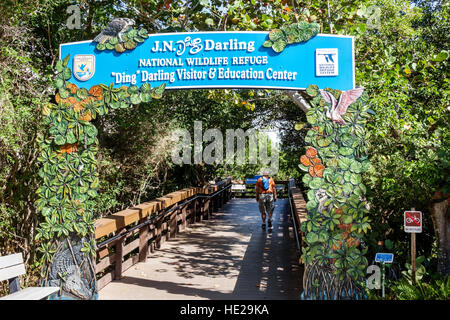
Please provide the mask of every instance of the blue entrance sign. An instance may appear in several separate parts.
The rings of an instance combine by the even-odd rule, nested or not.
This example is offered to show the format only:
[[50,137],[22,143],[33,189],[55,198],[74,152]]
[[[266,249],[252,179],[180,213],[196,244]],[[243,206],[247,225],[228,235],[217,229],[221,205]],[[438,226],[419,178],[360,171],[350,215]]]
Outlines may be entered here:
[[390,253],[376,253],[375,260],[375,262],[381,262],[388,263],[392,263],[394,258],[394,254]]
[[213,88],[255,88],[278,89],[304,89],[311,84],[315,84],[322,88],[330,87],[335,89],[348,90],[355,88],[354,39],[350,36],[343,36],[320,34],[303,43],[289,45],[279,54],[268,48],[262,47],[263,42],[268,39],[268,32],[199,32],[190,33],[153,34],[133,50],[128,50],[120,54],[112,50],[100,51],[96,49],[96,42],[86,41],[64,44],[60,44],[60,59],[70,54],[69,66],[72,70],[74,77],[70,80],[79,87],[88,89],[101,83],[108,85],[113,82],[114,87],[149,84],[153,87],[166,83],[166,89]]

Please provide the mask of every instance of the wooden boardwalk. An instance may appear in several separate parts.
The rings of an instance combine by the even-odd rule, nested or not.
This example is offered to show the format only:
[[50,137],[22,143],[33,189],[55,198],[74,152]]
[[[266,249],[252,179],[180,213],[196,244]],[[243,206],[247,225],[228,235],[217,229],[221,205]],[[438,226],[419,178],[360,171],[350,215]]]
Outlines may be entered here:
[[161,248],[148,256],[147,262],[136,264],[124,273],[124,279],[112,281],[99,292],[99,299],[104,300],[156,300],[167,299],[171,300],[196,299],[230,300],[269,299],[278,300],[299,299],[301,292],[302,267],[298,264],[299,258],[292,223],[289,218],[289,203],[287,199],[279,199],[276,203],[272,232],[263,231],[256,201],[252,199],[232,199],[217,213],[209,220],[193,224],[175,238],[164,243]]

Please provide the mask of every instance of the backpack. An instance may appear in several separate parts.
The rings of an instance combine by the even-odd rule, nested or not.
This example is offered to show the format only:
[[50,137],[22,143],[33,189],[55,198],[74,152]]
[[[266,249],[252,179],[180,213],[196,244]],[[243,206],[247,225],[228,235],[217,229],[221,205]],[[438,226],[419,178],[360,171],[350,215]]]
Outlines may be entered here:
[[262,178],[262,187],[264,191],[267,191],[269,188],[269,184],[270,178],[266,178],[262,177],[261,180]]

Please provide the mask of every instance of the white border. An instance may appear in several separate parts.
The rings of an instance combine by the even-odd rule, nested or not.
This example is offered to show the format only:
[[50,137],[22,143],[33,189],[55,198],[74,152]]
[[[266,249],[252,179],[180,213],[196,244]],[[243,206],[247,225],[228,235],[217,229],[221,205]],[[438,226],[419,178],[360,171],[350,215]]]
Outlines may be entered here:
[[[256,86],[238,85],[237,86],[233,85],[222,85],[209,86],[204,85],[200,86],[188,86],[166,87],[166,90],[179,89],[200,89],[217,88],[215,89],[224,88],[255,88],[281,90],[304,90],[307,88],[289,87]],[[149,38],[151,37],[169,35],[180,35],[207,34],[221,34],[226,33],[230,34],[234,33],[239,34],[268,34],[270,31],[212,31],[210,32],[204,31],[200,32],[185,32],[163,33],[149,34]],[[353,86],[352,90],[356,88],[356,83],[355,76],[356,78],[355,53],[355,36],[346,35],[324,34],[320,33],[315,36],[329,37],[346,38],[352,38],[352,53],[353,75]],[[59,58],[61,61],[61,47],[66,45],[70,45],[86,43],[92,43],[94,40],[83,40],[85,41],[72,42],[64,43],[59,45]]]

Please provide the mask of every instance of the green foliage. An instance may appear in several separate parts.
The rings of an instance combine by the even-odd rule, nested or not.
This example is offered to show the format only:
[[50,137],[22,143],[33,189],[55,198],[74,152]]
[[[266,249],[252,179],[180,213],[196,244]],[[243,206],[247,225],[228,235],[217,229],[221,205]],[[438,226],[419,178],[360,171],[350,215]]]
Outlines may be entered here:
[[80,239],[87,239],[83,244],[82,252],[94,259],[96,253],[94,240],[90,239],[95,232],[94,223],[95,219],[94,208],[100,182],[97,170],[96,156],[98,151],[97,128],[89,122],[98,115],[108,114],[108,109],[127,108],[131,105],[150,101],[152,96],[157,99],[162,97],[166,84],[153,88],[148,84],[144,84],[139,88],[135,86],[114,88],[112,83],[108,86],[102,84],[94,86],[89,90],[77,86],[69,82],[72,73],[68,65],[69,55],[56,64],[55,86],[58,88],[57,105],[48,106],[44,123],[49,127],[48,136],[37,139],[42,153],[38,159],[43,166],[38,173],[42,180],[42,184],[36,191],[38,198],[35,203],[36,207],[41,213],[45,220],[38,226],[35,240],[42,240],[39,249],[43,263],[48,265],[51,261],[61,238],[71,238],[75,235]]
[[[346,121],[346,125],[335,124],[326,115],[325,109],[321,105],[321,96],[316,86],[310,86],[307,90],[312,108],[306,115],[308,122],[313,128],[309,130],[304,141],[310,145],[301,159],[300,169],[307,172],[304,176],[303,181],[309,188],[307,199],[308,220],[301,226],[306,234],[307,247],[303,249],[302,259],[306,265],[310,265],[314,262],[326,269],[332,269],[334,274],[343,280],[348,275],[355,283],[359,283],[365,276],[368,261],[364,256],[366,249],[359,250],[360,243],[364,235],[371,229],[367,215],[368,211],[365,197],[366,187],[362,184],[361,173],[365,172],[371,167],[366,154],[365,143],[366,135],[364,129],[368,116],[367,94],[365,94],[354,103],[350,105],[343,117]],[[327,90],[336,96],[339,92],[329,89]],[[316,171],[317,166],[323,166],[322,171]],[[325,167],[320,163],[326,163]]]
[[264,42],[263,45],[265,47],[270,47],[277,53],[282,52],[286,46],[290,44],[297,43],[305,42],[316,35],[319,31],[319,25],[315,23],[300,22],[298,23],[294,23],[289,25],[285,25],[278,29],[271,30],[269,33],[269,39]]
[[395,283],[391,286],[392,294],[394,299],[403,300],[448,300],[450,297],[450,276],[446,276],[445,278],[435,280],[429,283],[418,280],[416,284],[412,285],[408,280],[402,279]]

